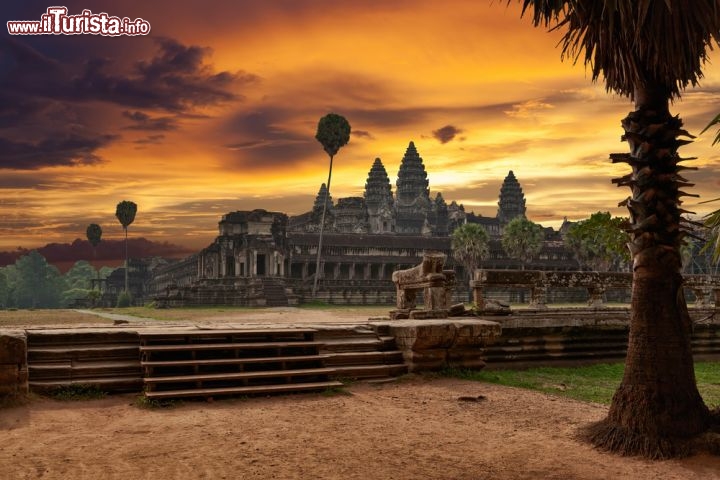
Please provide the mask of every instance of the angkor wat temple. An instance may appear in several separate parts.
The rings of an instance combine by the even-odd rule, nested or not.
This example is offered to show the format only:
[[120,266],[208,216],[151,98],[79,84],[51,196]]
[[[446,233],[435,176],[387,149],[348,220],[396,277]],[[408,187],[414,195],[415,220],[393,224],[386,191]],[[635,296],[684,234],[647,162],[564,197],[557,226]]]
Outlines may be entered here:
[[[339,198],[335,203],[322,184],[311,211],[291,218],[284,213],[261,210],[231,212],[224,215],[219,223],[219,235],[211,245],[194,255],[156,270],[148,287],[149,294],[167,305],[290,305],[310,300],[315,271],[323,202],[327,205],[317,299],[331,303],[364,304],[393,303],[395,293],[391,278],[392,272],[419,264],[425,250],[441,251],[447,255],[446,268],[454,269],[461,285],[466,283],[463,268],[452,261],[450,234],[458,226],[466,222],[480,223],[491,234],[490,255],[483,263],[484,268],[520,268],[520,262],[507,257],[499,243],[503,226],[512,219],[527,213],[522,187],[511,170],[500,188],[497,216],[485,217],[465,212],[464,207],[453,201],[448,204],[439,192],[432,197],[425,165],[414,144],[410,142],[400,165],[394,194],[386,169],[378,157],[371,166],[362,197]],[[547,227],[544,248],[528,268],[548,270],[569,270],[577,268],[559,233]],[[457,299],[467,299],[465,289],[458,287]]]

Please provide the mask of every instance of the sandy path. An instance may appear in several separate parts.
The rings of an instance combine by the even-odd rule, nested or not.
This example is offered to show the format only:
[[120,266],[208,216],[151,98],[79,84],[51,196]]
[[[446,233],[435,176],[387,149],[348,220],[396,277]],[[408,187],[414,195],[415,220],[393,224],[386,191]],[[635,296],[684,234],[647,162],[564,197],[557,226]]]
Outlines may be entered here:
[[[134,405],[135,396],[115,396],[100,400],[67,403],[41,399],[22,407],[0,410],[0,479],[159,479],[184,478],[233,479],[654,479],[687,480],[720,478],[720,458],[701,455],[681,460],[657,462],[618,457],[593,450],[573,438],[578,426],[603,417],[606,407],[548,396],[540,393],[462,380],[411,376],[400,381],[381,385],[354,384],[348,388],[351,394],[315,394],[186,403],[171,409],[141,409]],[[463,396],[485,395],[486,400],[475,402],[458,400]]]

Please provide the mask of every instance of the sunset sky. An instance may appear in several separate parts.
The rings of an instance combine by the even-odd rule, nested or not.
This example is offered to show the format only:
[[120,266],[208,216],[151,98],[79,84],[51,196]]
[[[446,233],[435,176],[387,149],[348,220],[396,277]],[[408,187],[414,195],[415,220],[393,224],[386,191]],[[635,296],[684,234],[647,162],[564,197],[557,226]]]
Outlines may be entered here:
[[[479,214],[495,216],[500,182],[513,169],[526,195],[529,219],[557,228],[564,217],[580,220],[601,209],[625,215],[616,205],[630,193],[611,184],[609,179],[627,173],[627,166],[610,164],[608,153],[626,151],[619,120],[632,110],[631,101],[605,92],[603,84],[593,84],[583,66],[560,61],[559,34],[532,27],[529,18],[521,19],[518,6],[504,1],[443,0],[367,0],[360,2],[313,0],[232,1],[152,0],[47,2],[10,0],[2,3],[3,33],[0,39],[0,251],[84,238],[88,223],[100,223],[106,238],[121,238],[122,230],[114,215],[117,202],[130,199],[138,204],[138,214],[129,234],[196,248],[206,246],[216,235],[219,216],[230,211],[260,208],[298,214],[309,210],[321,183],[327,179],[328,158],[314,137],[318,119],[329,111],[344,115],[352,125],[351,141],[335,158],[331,191],[333,198],[361,195],[373,160],[380,156],[394,185],[401,157],[413,139],[428,171],[431,189]],[[76,15],[84,9],[150,22],[152,30],[149,36],[107,37],[92,35],[9,36],[4,23],[10,20],[39,20],[48,7],[59,3]],[[720,109],[720,54],[713,52],[701,87],[690,90],[671,107],[696,134]],[[720,196],[720,147],[711,148],[712,135],[708,132],[680,153],[696,157],[700,171],[688,174],[703,201]],[[701,214],[718,207],[689,199],[683,207]]]

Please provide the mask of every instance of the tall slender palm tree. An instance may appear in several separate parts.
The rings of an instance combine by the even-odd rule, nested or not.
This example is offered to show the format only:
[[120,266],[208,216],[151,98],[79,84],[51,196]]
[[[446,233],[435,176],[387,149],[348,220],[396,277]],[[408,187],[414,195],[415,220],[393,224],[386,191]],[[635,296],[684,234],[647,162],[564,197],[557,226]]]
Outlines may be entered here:
[[[97,224],[93,223],[87,226],[86,235],[88,240],[93,248],[93,254],[94,260],[97,256],[96,249],[97,245],[100,243],[102,235],[102,228]],[[100,268],[97,269],[98,290],[100,290]]]
[[315,137],[322,145],[324,150],[329,156],[330,160],[326,194],[326,198],[323,204],[323,209],[320,227],[319,239],[314,280],[312,294],[315,298],[320,267],[320,262],[326,213],[328,203],[327,199],[330,195],[330,186],[332,171],[333,159],[341,147],[347,144],[349,140],[351,129],[350,125],[346,119],[342,116],[334,113],[330,113],[321,118],[318,124],[317,132]]
[[680,246],[686,233],[682,220],[681,197],[687,194],[680,189],[691,185],[681,175],[683,158],[678,155],[678,148],[691,141],[679,137],[693,137],[682,128],[680,117],[670,115],[669,101],[679,97],[688,85],[697,85],[708,50],[720,38],[720,3],[716,0],[522,0],[523,14],[531,10],[534,24],[563,30],[562,58],[582,59],[591,68],[593,80],[603,77],[606,89],[634,100],[635,110],[622,120],[623,138],[629,144],[630,152],[610,155],[613,162],[628,163],[632,172],[612,182],[631,188],[631,196],[620,204],[628,207],[630,215],[628,228],[633,265],[630,330],[624,377],[615,394],[607,417],[587,430],[588,438],[597,446],[624,454],[638,454],[655,459],[685,454],[691,439],[709,428],[711,416],[697,390],[690,341],[691,323],[682,289]]
[[129,269],[128,260],[128,226],[134,222],[135,217],[137,210],[137,206],[134,202],[125,200],[118,203],[116,207],[116,216],[125,231],[125,292],[129,294],[128,267]]

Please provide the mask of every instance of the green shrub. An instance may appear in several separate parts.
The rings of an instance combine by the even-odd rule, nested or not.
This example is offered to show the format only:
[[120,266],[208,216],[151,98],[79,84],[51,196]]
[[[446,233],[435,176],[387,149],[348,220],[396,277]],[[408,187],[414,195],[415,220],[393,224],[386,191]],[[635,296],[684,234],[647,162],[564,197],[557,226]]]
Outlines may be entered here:
[[88,400],[104,398],[106,396],[106,392],[104,392],[94,385],[76,384],[71,384],[54,389],[48,393],[51,397],[58,400],[67,401]]
[[153,399],[149,398],[144,395],[141,395],[136,398],[135,405],[140,408],[152,409],[173,408],[182,405],[181,401],[173,399]]
[[122,291],[118,296],[116,308],[126,308],[131,306],[132,304],[132,298],[129,292],[125,291]]

